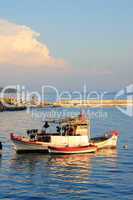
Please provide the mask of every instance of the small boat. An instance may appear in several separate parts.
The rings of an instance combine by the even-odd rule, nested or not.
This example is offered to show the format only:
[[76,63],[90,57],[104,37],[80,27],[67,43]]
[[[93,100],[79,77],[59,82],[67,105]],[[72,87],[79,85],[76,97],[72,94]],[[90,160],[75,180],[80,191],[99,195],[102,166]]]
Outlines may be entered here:
[[48,147],[48,149],[49,153],[54,154],[74,154],[89,153],[93,153],[97,151],[97,147],[94,145],[89,145],[87,146],[83,146],[69,147]]
[[2,142],[0,142],[0,157],[2,153]]
[[98,137],[95,137],[90,139],[90,144],[95,145],[96,145],[98,149],[107,148],[116,148],[117,146],[118,139],[119,135],[119,132],[117,131],[112,131],[110,132],[105,134],[101,137],[102,136]]
[[[39,132],[37,129],[27,131],[27,136],[19,136],[14,133],[10,133],[10,137],[14,145],[14,147],[15,151],[19,153],[32,152],[48,152],[48,147],[52,146],[56,147],[60,146],[64,147],[69,146],[75,146],[73,147],[80,146],[88,146],[89,144],[88,137],[89,139],[88,123],[86,119],[82,115],[78,115],[77,117],[70,118],[70,117],[62,119],[54,119],[46,120],[41,130]],[[51,128],[55,126],[55,130],[52,129],[51,133],[49,128]]]
[[[79,148],[84,147],[88,147],[89,148],[85,151],[90,150],[90,146],[87,145],[90,145],[97,146],[98,149],[105,148],[112,148],[117,147],[118,135],[119,135],[118,131],[112,131],[105,134],[104,136],[91,138],[90,123],[90,122],[81,112],[81,114],[75,117],[70,117],[62,119],[50,119],[45,121],[43,126],[41,130],[40,131],[37,129],[27,130],[27,135],[23,136],[19,136],[12,132],[10,136],[12,141],[13,142],[15,151],[19,153],[30,152],[47,152],[51,151],[50,147],[54,148],[61,147],[65,148],[74,147],[78,148],[77,152],[78,152]],[[51,133],[50,128],[52,128],[52,132]]]

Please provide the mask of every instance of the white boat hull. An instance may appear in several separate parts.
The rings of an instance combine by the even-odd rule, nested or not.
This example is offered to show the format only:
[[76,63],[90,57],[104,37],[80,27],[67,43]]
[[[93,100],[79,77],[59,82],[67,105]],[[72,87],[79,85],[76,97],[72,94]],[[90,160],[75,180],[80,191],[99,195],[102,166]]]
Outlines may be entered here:
[[[11,138],[13,142],[14,146],[14,148],[18,153],[25,152],[48,152],[48,147],[55,146],[61,146],[57,143],[54,144],[50,142],[46,143],[48,142],[31,141],[26,138],[20,137],[22,136],[17,136],[14,134]],[[96,146],[97,146],[97,149],[108,148],[116,148],[117,146],[118,137],[118,133],[114,131],[109,135],[103,137],[93,138],[90,141],[90,143],[86,141],[86,144],[81,144],[81,146],[83,146],[89,144]],[[57,137],[59,143],[61,143],[61,142],[60,138]],[[77,143],[74,145],[70,145],[76,147],[79,145],[75,145],[79,143],[75,142]],[[61,145],[65,147],[67,144],[68,143],[64,143],[64,145]],[[73,138],[73,140],[76,140],[76,138]],[[56,136],[55,137],[56,139]],[[72,139],[72,136],[71,137]],[[69,143],[68,144],[69,146]]]
[[108,136],[107,139],[105,136],[105,139],[101,140],[99,139],[98,141],[96,138],[96,141],[94,137],[94,140],[93,138],[91,144],[93,144],[97,146],[99,148],[97,149],[108,148],[116,148],[117,146],[118,140],[118,136],[119,136],[117,132],[112,132],[109,138]]
[[93,145],[94,146],[89,145],[88,146],[74,147],[48,147],[48,149],[49,153],[54,154],[76,154],[89,153],[93,153],[97,151],[97,147]]
[[13,142],[14,150],[19,153],[28,152],[48,152],[48,144],[46,143],[41,143],[43,142],[37,143],[32,143],[20,141],[17,141],[13,140]]
[[89,144],[87,136],[51,136],[51,141],[49,142],[45,142],[33,141],[28,138],[24,137],[18,136],[15,134],[11,134],[11,139],[14,145],[13,145],[16,152],[20,153],[27,152],[35,151],[36,152],[48,152],[48,147],[51,146],[68,146],[66,145],[73,146],[78,146],[78,145],[82,146],[87,145]]

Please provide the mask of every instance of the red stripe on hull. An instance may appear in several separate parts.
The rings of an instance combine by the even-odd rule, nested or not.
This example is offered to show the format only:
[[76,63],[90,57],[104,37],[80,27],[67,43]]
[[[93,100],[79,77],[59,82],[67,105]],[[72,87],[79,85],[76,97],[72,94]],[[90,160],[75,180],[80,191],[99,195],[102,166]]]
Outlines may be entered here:
[[29,144],[38,145],[42,145],[41,142],[33,141],[25,141],[22,136],[18,136],[14,134],[11,133],[11,140],[14,141],[20,142],[28,145]]
[[74,152],[79,151],[94,150],[96,150],[98,148],[94,145],[90,145],[88,146],[71,147],[50,147],[48,148],[54,151],[65,152],[72,152],[76,151]]

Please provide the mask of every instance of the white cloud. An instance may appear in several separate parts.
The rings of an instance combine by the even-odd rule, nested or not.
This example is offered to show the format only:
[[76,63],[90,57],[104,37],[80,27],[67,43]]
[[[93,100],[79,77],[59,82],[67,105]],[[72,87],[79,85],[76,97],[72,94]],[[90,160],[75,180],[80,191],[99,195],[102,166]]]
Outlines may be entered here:
[[39,41],[38,42],[38,37],[41,35],[30,28],[26,26],[20,25],[4,20],[0,20],[0,64],[14,65],[21,66],[45,66],[49,67],[50,66],[63,67],[64,65],[64,61],[60,59],[57,59],[50,55],[50,53],[48,47],[44,44]]

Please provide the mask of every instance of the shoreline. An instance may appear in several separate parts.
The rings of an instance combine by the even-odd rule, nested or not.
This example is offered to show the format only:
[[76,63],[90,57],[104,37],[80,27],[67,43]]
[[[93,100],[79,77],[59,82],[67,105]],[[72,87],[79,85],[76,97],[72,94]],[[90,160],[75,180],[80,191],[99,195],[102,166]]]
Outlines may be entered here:
[[119,100],[115,100],[109,99],[111,100],[67,100],[59,102],[54,102],[53,105],[55,107],[61,107],[72,108],[87,107],[93,108],[94,107],[106,107],[104,108],[120,106],[122,107],[133,106],[133,100],[127,100],[123,99]]
[[17,111],[26,110],[28,107],[33,108],[59,108],[57,107],[66,108],[100,108],[111,108],[119,106],[120,107],[127,107],[132,106],[133,108],[133,100],[127,100],[123,99],[115,100],[110,99],[106,100],[67,100],[55,102],[41,102],[40,104],[36,103],[30,105],[29,103],[24,103],[21,105],[9,104],[12,106],[8,107],[5,106],[1,104],[3,103],[0,103],[0,112],[11,111]]

